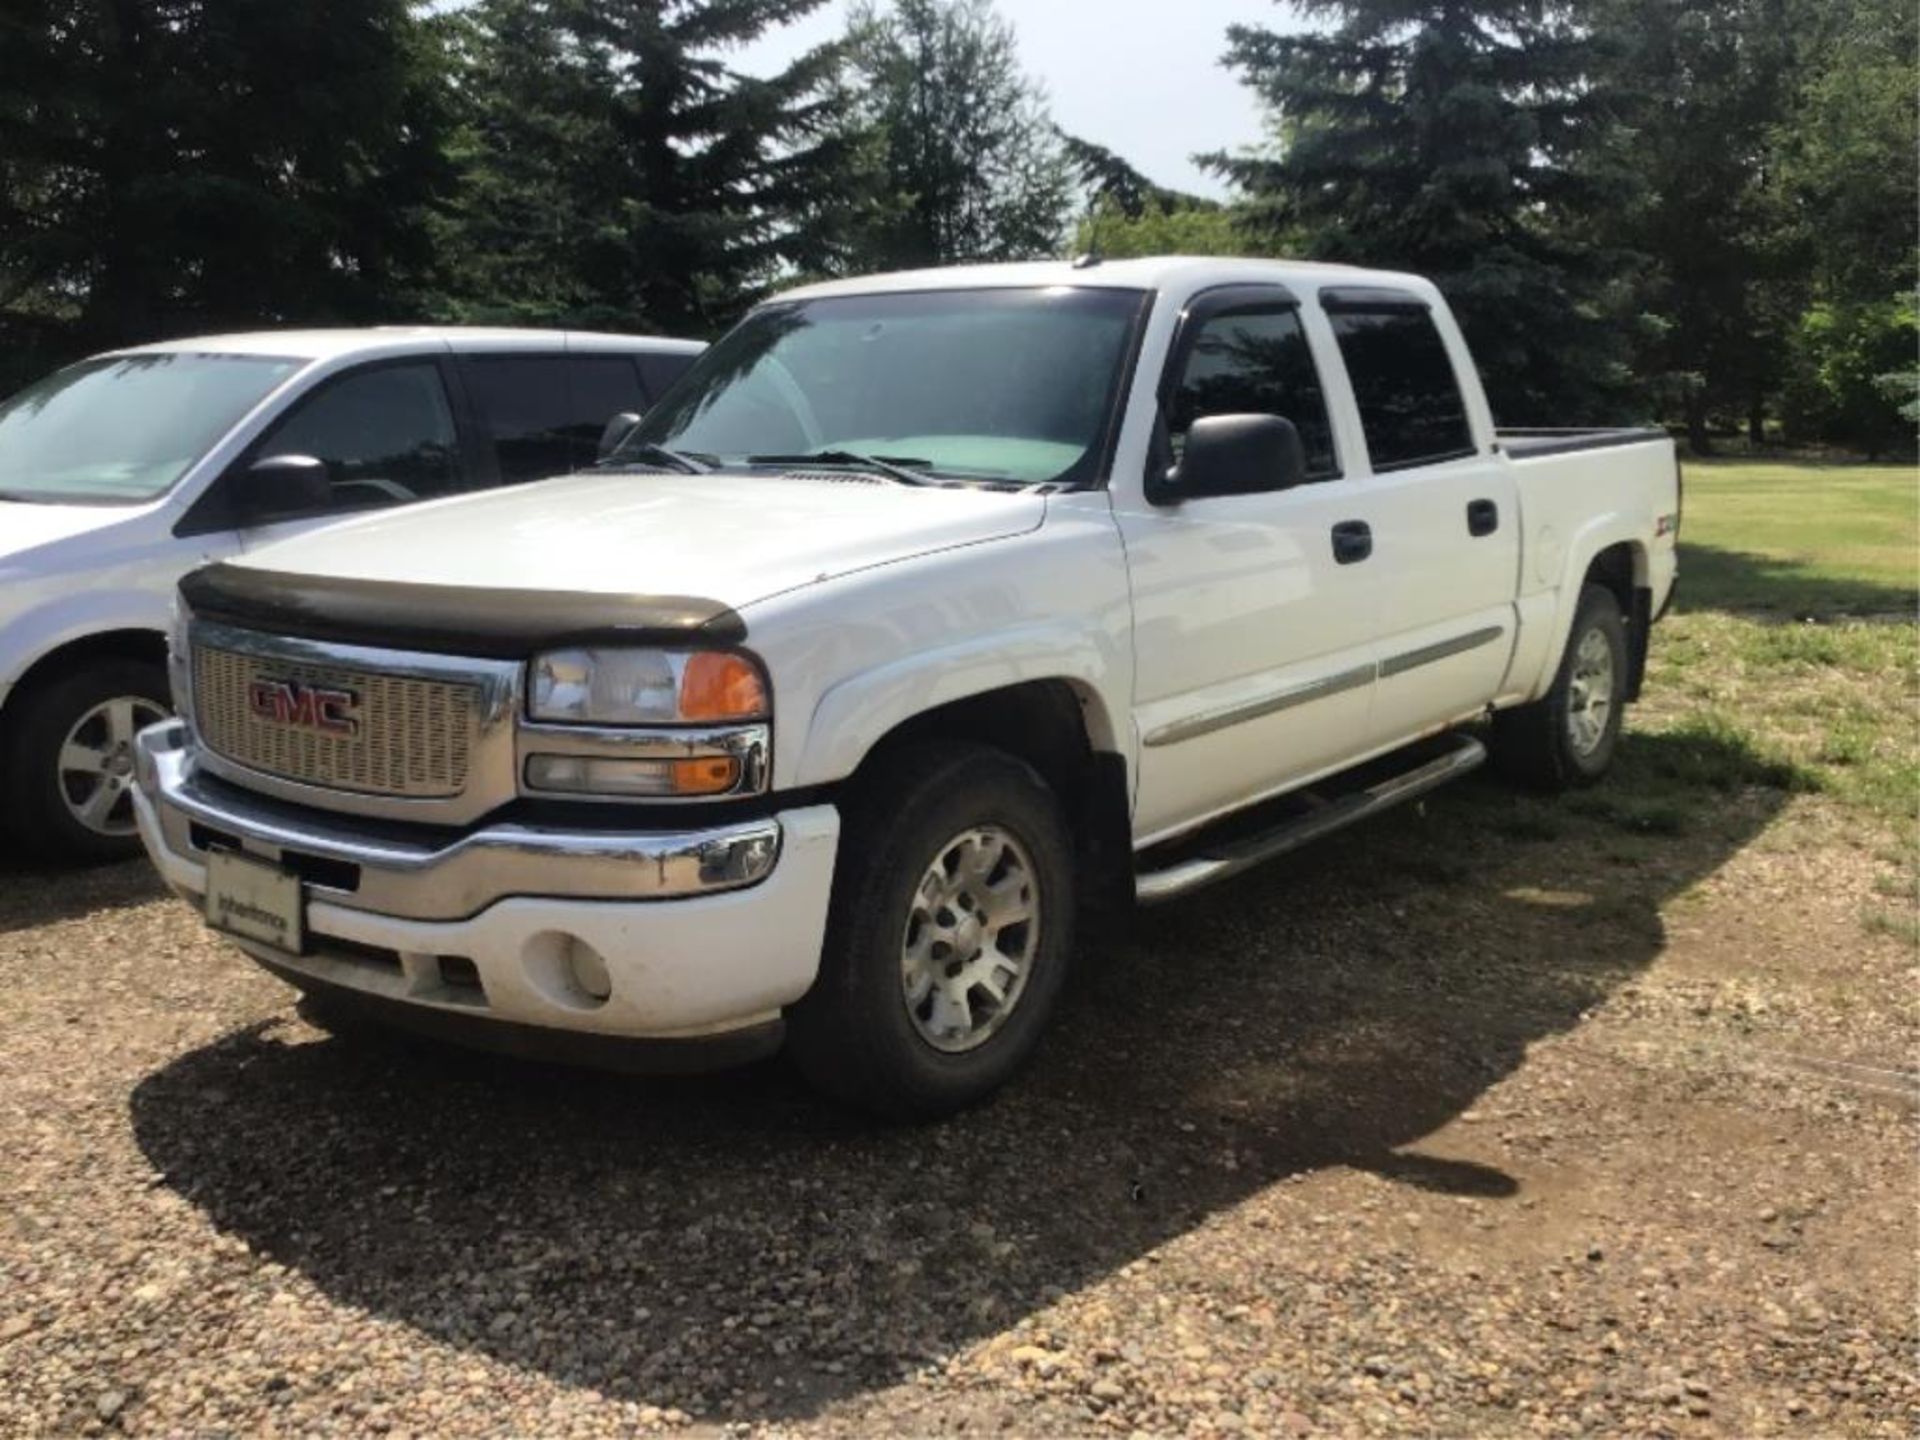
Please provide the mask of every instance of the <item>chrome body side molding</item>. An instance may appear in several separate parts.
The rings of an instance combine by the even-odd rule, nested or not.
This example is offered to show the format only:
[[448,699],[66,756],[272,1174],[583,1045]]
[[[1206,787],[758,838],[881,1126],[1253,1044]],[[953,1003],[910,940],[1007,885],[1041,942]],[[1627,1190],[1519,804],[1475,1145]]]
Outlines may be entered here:
[[1168,723],[1146,734],[1143,744],[1153,747],[1179,743],[1370,684],[1493,643],[1507,633],[1504,626],[1487,626],[1464,634],[1265,695]]

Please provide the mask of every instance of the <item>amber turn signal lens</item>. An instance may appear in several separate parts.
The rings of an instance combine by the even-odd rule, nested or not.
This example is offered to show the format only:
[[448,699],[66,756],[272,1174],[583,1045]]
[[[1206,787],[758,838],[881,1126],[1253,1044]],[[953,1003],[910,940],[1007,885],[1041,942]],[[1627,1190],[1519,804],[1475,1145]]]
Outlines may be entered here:
[[763,718],[769,711],[765,688],[757,667],[743,656],[725,652],[700,652],[687,657],[681,677],[679,713],[683,721],[731,721]]
[[675,794],[684,795],[704,795],[722,793],[731,789],[738,779],[739,769],[738,762],[731,758],[706,758],[671,762]]
[[672,760],[635,760],[618,758],[536,755],[529,758],[525,775],[530,789],[549,792],[630,796],[694,796],[724,794],[733,789],[740,776],[740,762],[730,756]]

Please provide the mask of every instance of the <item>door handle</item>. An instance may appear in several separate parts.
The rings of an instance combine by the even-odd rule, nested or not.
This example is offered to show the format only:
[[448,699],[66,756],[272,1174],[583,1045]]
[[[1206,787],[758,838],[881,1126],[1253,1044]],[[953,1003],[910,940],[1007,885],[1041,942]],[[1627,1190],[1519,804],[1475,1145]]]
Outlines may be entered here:
[[1479,537],[1494,533],[1499,527],[1499,514],[1497,504],[1489,499],[1476,499],[1469,502],[1466,507],[1467,523],[1470,536]]
[[1368,558],[1372,552],[1372,537],[1370,527],[1365,521],[1336,522],[1331,531],[1333,554],[1337,563],[1344,565],[1357,563]]

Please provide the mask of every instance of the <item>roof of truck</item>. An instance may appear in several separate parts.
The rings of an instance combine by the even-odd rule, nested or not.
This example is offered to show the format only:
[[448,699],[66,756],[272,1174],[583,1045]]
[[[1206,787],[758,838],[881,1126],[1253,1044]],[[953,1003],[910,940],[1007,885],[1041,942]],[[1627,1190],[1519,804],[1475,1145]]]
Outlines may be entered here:
[[354,354],[402,354],[443,349],[548,348],[562,344],[574,351],[697,353],[705,348],[704,342],[658,337],[557,330],[422,325],[357,328],[274,330],[187,337],[113,351],[117,354],[163,353],[244,354],[318,360]]
[[957,266],[865,276],[816,284],[785,292],[778,299],[807,298],[949,288],[1016,288],[1060,286],[1156,290],[1176,288],[1196,289],[1235,283],[1276,283],[1313,291],[1331,284],[1395,286],[1431,293],[1430,282],[1412,274],[1291,259],[1250,259],[1194,256],[1163,256],[1114,260],[1049,261]]

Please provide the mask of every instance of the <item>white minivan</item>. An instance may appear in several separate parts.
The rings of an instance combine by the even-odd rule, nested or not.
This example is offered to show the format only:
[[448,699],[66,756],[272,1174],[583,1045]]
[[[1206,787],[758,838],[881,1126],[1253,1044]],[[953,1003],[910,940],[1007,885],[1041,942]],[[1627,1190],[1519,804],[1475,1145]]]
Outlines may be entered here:
[[138,852],[130,794],[134,734],[169,708],[164,643],[176,583],[186,571],[356,512],[579,471],[596,462],[602,439],[645,411],[704,348],[699,342],[570,332],[409,327],[393,329],[271,332],[186,339],[108,353],[69,366],[0,402],[0,834],[36,857],[103,858]]

